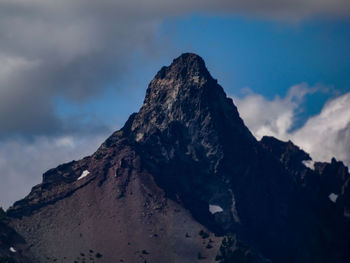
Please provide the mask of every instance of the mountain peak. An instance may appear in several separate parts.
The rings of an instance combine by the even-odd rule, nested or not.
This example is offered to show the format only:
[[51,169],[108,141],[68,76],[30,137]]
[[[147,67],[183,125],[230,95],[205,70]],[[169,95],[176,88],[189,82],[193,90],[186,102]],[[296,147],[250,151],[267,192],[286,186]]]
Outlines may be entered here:
[[237,110],[231,98],[228,98],[223,89],[210,74],[206,67],[203,59],[198,55],[191,53],[184,53],[177,58],[168,66],[162,68],[150,83],[146,92],[146,96],[143,105],[133,121],[131,129],[134,134],[137,141],[141,141],[156,130],[163,131],[169,129],[173,124],[184,127],[191,133],[202,131],[201,139],[205,137],[210,133],[222,133],[218,130],[222,129],[239,131],[238,133],[245,134],[244,137],[253,138],[240,118]]
[[304,162],[311,157],[291,142],[282,142],[267,136],[258,143],[243,122],[231,98],[227,97],[221,86],[210,75],[203,60],[195,54],[186,53],[174,60],[171,65],[161,69],[149,85],[144,103],[139,112],[131,115],[124,127],[109,137],[93,155],[61,165],[45,173],[41,184],[35,186],[27,197],[17,202],[7,212],[7,221],[0,222],[8,232],[12,227],[26,242],[23,246],[18,242],[0,236],[0,258],[30,253],[30,260],[16,258],[16,262],[84,262],[95,255],[96,261],[103,256],[102,262],[137,262],[141,261],[154,262],[231,262],[322,262],[349,263],[350,225],[350,178],[347,167],[334,159],[331,163],[315,163],[314,169]]
[[222,89],[212,77],[206,67],[203,59],[198,55],[191,53],[184,53],[177,58],[168,66],[162,67],[151,82],[147,90],[144,105],[152,106],[161,105],[165,106],[169,111],[171,108],[175,101],[181,102],[187,99],[193,99],[196,97],[203,95],[205,89],[211,88],[216,94],[220,93],[220,96],[226,96]]
[[210,77],[210,75],[206,67],[203,59],[199,55],[192,53],[184,53],[178,57],[174,59],[171,65],[167,67],[163,67],[157,74],[155,78],[158,79],[171,78],[176,77],[189,78],[197,76]]

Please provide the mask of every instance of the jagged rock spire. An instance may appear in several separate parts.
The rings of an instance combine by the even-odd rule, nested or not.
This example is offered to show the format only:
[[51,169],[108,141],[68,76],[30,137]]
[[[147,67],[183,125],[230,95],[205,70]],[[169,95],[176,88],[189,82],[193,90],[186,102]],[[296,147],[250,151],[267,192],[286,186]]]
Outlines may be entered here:
[[248,130],[239,116],[238,112],[231,99],[227,97],[221,86],[212,77],[207,69],[203,60],[200,56],[190,53],[185,53],[175,59],[170,66],[162,68],[156,75],[149,85],[143,105],[132,124],[131,129],[135,134],[137,141],[143,140],[149,131],[155,128],[161,130],[167,129],[170,123],[177,122],[185,126],[191,131],[200,130],[208,132],[216,130],[216,132],[222,129],[231,130],[233,132],[253,140],[253,137]]

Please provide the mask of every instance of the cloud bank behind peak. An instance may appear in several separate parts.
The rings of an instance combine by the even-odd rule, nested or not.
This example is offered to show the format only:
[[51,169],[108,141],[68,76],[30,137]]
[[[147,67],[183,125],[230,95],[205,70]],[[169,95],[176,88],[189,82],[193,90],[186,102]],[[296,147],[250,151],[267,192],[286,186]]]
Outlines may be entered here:
[[272,100],[269,100],[260,95],[252,93],[247,95],[242,98],[233,98],[243,119],[248,127],[259,140],[265,135],[273,136],[282,140],[290,140],[309,153],[314,161],[330,161],[333,156],[338,160],[342,160],[347,166],[350,166],[350,92],[329,100],[323,107],[320,113],[310,118],[301,126],[295,129],[291,129],[298,118],[298,114],[304,103],[305,95],[321,91],[319,87],[310,87],[304,84],[291,87],[288,93],[284,98],[276,97]]

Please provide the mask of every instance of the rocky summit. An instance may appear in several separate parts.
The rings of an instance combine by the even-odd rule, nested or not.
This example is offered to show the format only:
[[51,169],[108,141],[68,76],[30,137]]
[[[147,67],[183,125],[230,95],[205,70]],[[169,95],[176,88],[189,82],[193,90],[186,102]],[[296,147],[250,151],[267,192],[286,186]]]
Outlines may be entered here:
[[149,84],[144,102],[139,112],[131,115],[122,129],[114,133],[90,156],[61,165],[44,173],[42,183],[34,187],[28,196],[17,202],[4,213],[0,223],[0,262],[42,263],[47,262],[124,262],[157,263],[228,262],[339,263],[350,262],[350,178],[348,170],[343,163],[334,159],[329,163],[314,163],[309,155],[291,142],[283,142],[271,137],[265,137],[258,142],[245,125],[231,98],[227,97],[223,89],[208,71],[202,58],[194,54],[186,53],[175,59],[170,66],[162,68]]

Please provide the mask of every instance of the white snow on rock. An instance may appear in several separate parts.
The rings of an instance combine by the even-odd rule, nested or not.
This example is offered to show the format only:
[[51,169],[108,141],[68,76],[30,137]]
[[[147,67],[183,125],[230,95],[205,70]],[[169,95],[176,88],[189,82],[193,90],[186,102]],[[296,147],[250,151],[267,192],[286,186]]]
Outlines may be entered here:
[[316,163],[312,160],[305,160],[301,162],[307,167],[312,170],[314,170],[314,163]]
[[209,204],[209,210],[211,214],[214,214],[219,212],[223,212],[223,210],[220,206],[216,205],[213,205]]
[[332,193],[328,196],[329,198],[332,202],[336,203],[336,201],[338,197],[338,195],[333,193]]
[[16,251],[14,247],[10,247],[9,249],[12,253],[16,253]]
[[82,179],[87,176],[90,172],[88,170],[84,170],[80,177],[76,180],[78,180]]

